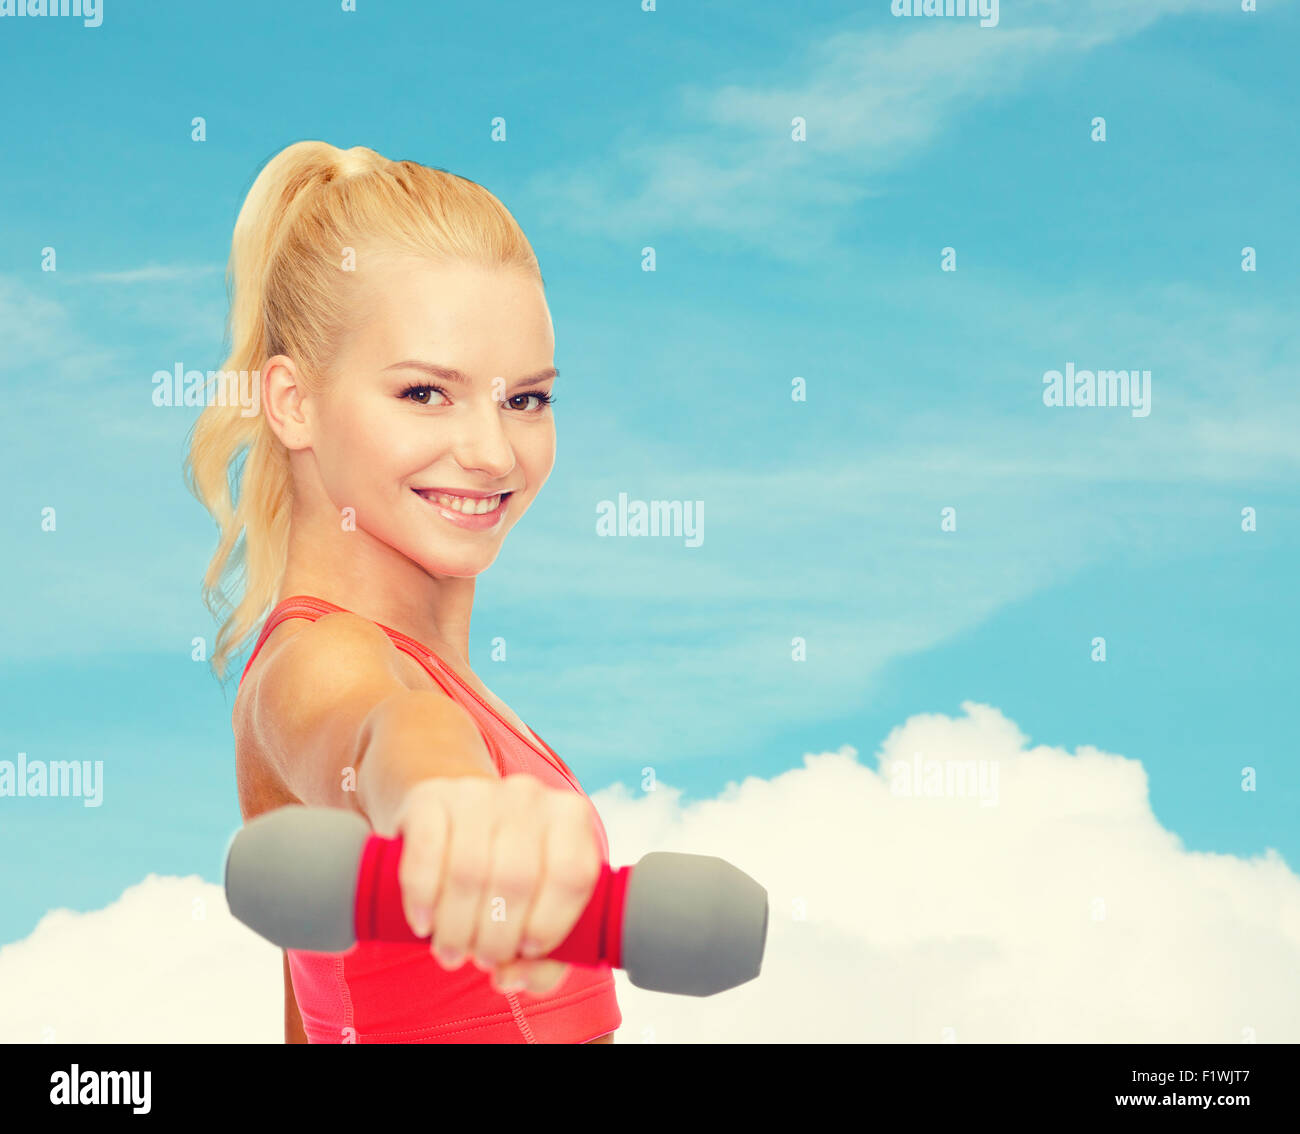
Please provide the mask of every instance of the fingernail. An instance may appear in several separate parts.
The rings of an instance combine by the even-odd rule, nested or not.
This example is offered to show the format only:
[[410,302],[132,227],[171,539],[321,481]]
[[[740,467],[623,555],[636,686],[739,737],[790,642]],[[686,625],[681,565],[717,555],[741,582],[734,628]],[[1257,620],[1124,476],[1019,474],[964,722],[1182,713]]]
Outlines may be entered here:
[[464,963],[465,957],[463,953],[452,950],[444,950],[440,948],[435,948],[435,952],[440,962],[445,968],[454,969],[459,967]]
[[522,942],[520,951],[523,956],[531,959],[535,959],[541,955],[541,944],[531,939],[527,939]]
[[413,932],[420,937],[430,936],[432,913],[431,909],[424,907],[418,907],[411,912],[408,922]]

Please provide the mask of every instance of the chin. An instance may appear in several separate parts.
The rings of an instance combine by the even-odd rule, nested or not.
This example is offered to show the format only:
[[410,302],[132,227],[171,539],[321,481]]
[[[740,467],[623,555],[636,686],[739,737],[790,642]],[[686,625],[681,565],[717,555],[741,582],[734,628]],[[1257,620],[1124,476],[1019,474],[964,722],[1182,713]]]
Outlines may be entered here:
[[494,549],[490,555],[480,555],[469,557],[448,557],[425,555],[412,557],[430,576],[461,578],[471,578],[483,572],[495,561],[498,549]]

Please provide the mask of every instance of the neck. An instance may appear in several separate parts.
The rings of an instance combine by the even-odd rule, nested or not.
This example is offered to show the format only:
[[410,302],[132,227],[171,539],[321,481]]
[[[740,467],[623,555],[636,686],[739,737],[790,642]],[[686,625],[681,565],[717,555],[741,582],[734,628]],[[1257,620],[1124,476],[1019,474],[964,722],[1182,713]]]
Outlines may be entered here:
[[361,530],[344,531],[334,517],[324,523],[298,515],[296,508],[290,529],[285,574],[276,600],[299,594],[317,597],[402,633],[431,648],[448,662],[457,662],[468,668],[469,633],[476,578],[432,575],[393,548]]

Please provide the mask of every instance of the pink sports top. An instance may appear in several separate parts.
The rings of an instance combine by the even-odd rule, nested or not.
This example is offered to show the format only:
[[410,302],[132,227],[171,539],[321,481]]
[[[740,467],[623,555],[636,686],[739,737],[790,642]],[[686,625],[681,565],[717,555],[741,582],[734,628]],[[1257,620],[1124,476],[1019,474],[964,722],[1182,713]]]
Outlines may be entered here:
[[[455,971],[444,970],[425,945],[361,942],[341,955],[286,949],[294,992],[309,1043],[583,1043],[616,1030],[622,1021],[610,967],[572,966],[561,984],[546,996],[496,992],[487,974],[468,961]],[[553,788],[568,787],[586,797],[577,779],[544,741],[539,748],[510,725],[432,651],[404,634],[381,625],[395,646],[420,664],[438,686],[473,716],[500,775],[529,773]],[[295,596],[281,601],[268,616],[241,678],[241,683],[270,633],[287,618],[315,619],[345,609],[313,596]],[[607,835],[593,806],[601,854],[608,861]]]

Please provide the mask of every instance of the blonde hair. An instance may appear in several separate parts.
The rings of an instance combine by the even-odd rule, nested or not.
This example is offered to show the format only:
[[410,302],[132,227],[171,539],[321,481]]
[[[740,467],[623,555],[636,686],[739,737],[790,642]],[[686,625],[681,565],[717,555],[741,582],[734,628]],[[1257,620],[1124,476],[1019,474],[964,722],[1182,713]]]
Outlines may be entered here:
[[[410,161],[393,161],[364,146],[341,150],[325,142],[303,140],[272,156],[252,184],[235,223],[227,276],[230,298],[227,357],[222,372],[248,372],[258,382],[265,361],[280,353],[293,359],[308,390],[320,390],[329,362],[348,325],[343,266],[346,249],[362,245],[524,271],[542,282],[537,258],[517,222],[494,195],[473,181]],[[278,601],[287,556],[293,488],[287,452],[261,412],[248,417],[237,399],[209,398],[192,431],[184,470],[190,489],[216,519],[220,540],[203,579],[203,600],[220,625],[210,663],[218,677],[224,677],[230,659]]]

